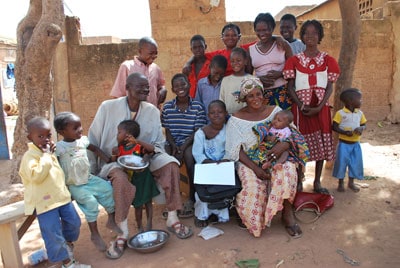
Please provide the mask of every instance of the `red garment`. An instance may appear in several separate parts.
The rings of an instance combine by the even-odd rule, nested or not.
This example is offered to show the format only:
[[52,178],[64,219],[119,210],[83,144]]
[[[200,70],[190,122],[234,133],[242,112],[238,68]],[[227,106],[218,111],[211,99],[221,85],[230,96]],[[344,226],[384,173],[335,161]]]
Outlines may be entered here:
[[[226,49],[216,50],[212,52],[206,52],[205,55],[207,59],[211,61],[212,58],[217,55],[221,55],[225,57],[227,59],[228,63],[225,75],[226,76],[233,74],[233,71],[231,66],[230,59],[231,51],[233,50],[228,50],[225,48]],[[256,41],[250,43],[239,46],[247,51],[249,51],[248,50],[250,46],[256,43]]]
[[195,98],[196,93],[197,89],[197,81],[200,80],[200,79],[208,76],[210,72],[209,68],[210,60],[208,59],[207,58],[203,65],[198,74],[196,78],[195,68],[195,64],[193,62],[191,65],[191,71],[188,77],[189,82],[191,86],[190,88],[189,95],[193,98]]
[[141,145],[139,144],[135,144],[135,145],[131,147],[129,145],[129,147],[125,145],[119,145],[118,148],[119,152],[119,156],[128,155],[132,155],[143,156],[143,150]]
[[[295,91],[297,96],[302,103],[314,107],[319,105],[324,97],[328,83],[334,83],[338,79],[340,72],[339,66],[335,59],[324,52],[320,52],[316,57],[312,58],[308,57],[303,53],[293,56],[287,60],[284,68],[283,73],[285,79],[295,79]],[[310,154],[309,161],[327,160],[329,161],[334,159],[335,153],[333,146],[332,133],[332,124],[330,107],[327,101],[319,113],[311,117],[303,115],[298,106],[294,102],[292,106],[292,112],[294,116],[294,123],[305,138],[309,148]]]

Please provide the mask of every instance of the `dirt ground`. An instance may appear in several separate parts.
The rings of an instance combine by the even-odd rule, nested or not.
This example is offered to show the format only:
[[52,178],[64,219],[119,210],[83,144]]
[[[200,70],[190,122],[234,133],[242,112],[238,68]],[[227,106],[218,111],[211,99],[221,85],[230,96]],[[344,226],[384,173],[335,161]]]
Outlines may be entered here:
[[[358,262],[361,267],[400,267],[400,225],[400,199],[399,195],[400,185],[400,126],[383,122],[369,122],[367,130],[363,137],[362,142],[366,180],[358,182],[363,187],[358,194],[348,190],[343,194],[336,191],[337,181],[331,177],[331,169],[325,168],[322,181],[323,185],[328,188],[335,198],[335,206],[314,223],[300,223],[304,233],[300,239],[290,239],[280,221],[280,215],[274,218],[271,228],[264,229],[261,238],[254,238],[245,230],[239,228],[234,219],[227,223],[213,226],[223,230],[224,234],[207,241],[197,236],[201,230],[193,225],[193,218],[182,220],[186,224],[192,226],[195,236],[182,241],[172,234],[166,246],[156,253],[142,254],[128,248],[123,256],[117,260],[109,260],[91,244],[87,223],[82,221],[81,234],[75,248],[76,259],[93,267],[169,267],[234,267],[237,260],[258,259],[261,267],[351,267],[345,260],[351,259]],[[2,160],[0,164],[0,205],[21,199],[22,186],[8,184],[10,161]],[[27,259],[30,253],[40,248],[43,244],[36,220],[20,242],[25,267],[29,267]],[[153,225],[154,229],[165,229],[165,221],[161,218],[162,205],[155,205]],[[110,241],[114,235],[105,228],[106,215],[103,210],[99,220],[101,233],[106,241]],[[311,191],[312,187],[314,165],[310,163],[307,167],[305,186],[305,191]],[[130,214],[129,226],[133,236],[135,229],[133,208]],[[45,262],[36,267],[51,267],[51,263]],[[347,258],[337,252],[339,248]]]

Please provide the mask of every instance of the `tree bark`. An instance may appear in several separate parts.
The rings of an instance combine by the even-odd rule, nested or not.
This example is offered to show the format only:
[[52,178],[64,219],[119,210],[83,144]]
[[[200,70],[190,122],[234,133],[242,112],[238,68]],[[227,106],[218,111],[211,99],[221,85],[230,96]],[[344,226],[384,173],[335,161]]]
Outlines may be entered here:
[[64,19],[63,0],[30,0],[30,4],[27,15],[22,19],[17,28],[17,53],[15,69],[16,85],[16,89],[19,113],[14,134],[14,143],[12,149],[13,159],[12,166],[11,183],[16,183],[21,181],[18,172],[20,162],[23,155],[27,148],[27,142],[26,123],[32,118],[36,116],[41,116],[49,118],[51,103],[53,98],[51,71],[53,58],[57,45],[62,37],[62,26]]
[[352,86],[354,68],[356,60],[360,34],[361,32],[361,20],[357,0],[339,0],[339,4],[342,21],[342,37],[340,53],[338,63],[341,69],[341,74],[335,85],[334,104],[334,111],[340,110],[343,105],[340,100],[339,96],[343,90]]

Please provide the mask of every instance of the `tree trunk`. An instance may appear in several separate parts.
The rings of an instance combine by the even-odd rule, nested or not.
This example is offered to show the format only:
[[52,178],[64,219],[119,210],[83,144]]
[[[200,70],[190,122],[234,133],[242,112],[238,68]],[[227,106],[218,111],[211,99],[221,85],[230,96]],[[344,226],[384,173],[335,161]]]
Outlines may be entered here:
[[20,22],[17,29],[17,53],[15,69],[16,87],[19,113],[14,134],[14,143],[12,148],[13,158],[12,166],[11,183],[16,183],[21,181],[18,172],[20,162],[23,155],[27,148],[27,143],[26,122],[36,116],[40,116],[49,117],[53,93],[52,86],[51,70],[53,57],[57,46],[62,36],[62,26],[64,19],[63,0],[30,0],[30,5],[27,15]]
[[359,12],[358,4],[358,0],[339,0],[339,3],[342,21],[342,37],[340,53],[338,63],[341,69],[341,74],[335,85],[334,104],[334,111],[340,110],[343,105],[340,100],[339,96],[343,90],[352,86],[354,68],[356,60],[360,34],[361,30],[361,20]]

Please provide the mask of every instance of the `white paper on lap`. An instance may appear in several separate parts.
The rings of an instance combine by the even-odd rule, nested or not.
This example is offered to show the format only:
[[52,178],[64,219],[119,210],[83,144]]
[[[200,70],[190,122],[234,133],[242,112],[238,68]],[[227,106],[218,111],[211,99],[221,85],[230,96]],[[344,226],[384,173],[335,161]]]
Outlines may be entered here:
[[235,175],[234,162],[220,162],[222,163],[197,164],[195,165],[194,180],[194,184],[200,184],[223,185],[235,185]]

